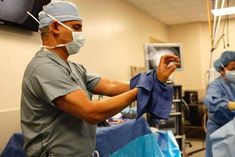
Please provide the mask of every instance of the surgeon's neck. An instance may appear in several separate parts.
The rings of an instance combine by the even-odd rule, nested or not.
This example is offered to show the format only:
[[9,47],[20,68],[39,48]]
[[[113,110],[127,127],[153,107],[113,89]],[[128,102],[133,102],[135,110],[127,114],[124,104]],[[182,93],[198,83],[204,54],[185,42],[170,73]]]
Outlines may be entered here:
[[47,49],[52,53],[54,53],[58,56],[59,56],[66,64],[69,56],[65,47],[59,47],[55,48],[45,47],[47,46],[43,47]]
[[69,55],[67,51],[66,47],[57,47],[55,46],[59,44],[53,39],[52,41],[49,37],[47,38],[43,40],[42,39],[42,44],[45,45],[45,49],[46,48],[54,53],[55,53],[63,60],[67,63],[67,58],[68,60]]
[[65,47],[56,47],[58,48],[50,49],[50,51],[53,51],[55,53],[63,60],[67,63],[68,58],[69,56],[67,51]]

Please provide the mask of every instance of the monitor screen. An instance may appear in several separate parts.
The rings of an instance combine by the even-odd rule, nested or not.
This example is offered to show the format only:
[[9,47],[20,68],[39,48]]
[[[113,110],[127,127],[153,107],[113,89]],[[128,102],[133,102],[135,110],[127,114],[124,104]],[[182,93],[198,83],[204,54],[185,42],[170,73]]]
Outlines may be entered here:
[[[177,55],[181,60],[181,45],[178,43],[159,43],[161,44],[156,43],[153,43],[149,44],[145,44],[144,48],[145,56],[145,62],[146,68],[147,70],[156,69],[158,67],[160,60],[161,56],[165,54],[172,54]],[[182,62],[180,59],[180,64],[177,68],[177,70],[182,69]]]
[[50,2],[50,0],[0,0],[0,24],[12,25],[18,27],[26,29],[33,31],[37,31],[38,29],[38,23],[27,14],[27,11],[31,13],[33,15],[38,19],[38,14],[42,9],[42,7]]

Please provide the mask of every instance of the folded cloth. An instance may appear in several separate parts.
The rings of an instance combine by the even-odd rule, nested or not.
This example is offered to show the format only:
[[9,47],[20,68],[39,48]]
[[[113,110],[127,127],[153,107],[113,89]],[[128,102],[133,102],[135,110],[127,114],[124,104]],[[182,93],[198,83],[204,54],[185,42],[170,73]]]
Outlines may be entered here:
[[169,118],[169,114],[171,110],[172,103],[173,97],[173,89],[171,86],[162,83],[157,79],[155,70],[151,70],[146,73],[141,73],[132,78],[130,82],[130,88],[132,89],[136,87],[138,88],[137,101],[137,118],[141,117],[145,112],[149,112],[152,117],[156,119],[167,119]]
[[96,140],[96,149],[101,157],[107,157],[119,149],[126,145],[131,141],[143,135],[151,133],[150,127],[149,126],[144,119],[145,118],[141,118],[137,120],[132,120],[128,121],[125,123],[108,127],[98,128],[97,127]]
[[23,148],[24,141],[23,139],[23,135],[20,133],[14,133],[9,140],[9,141],[3,151],[1,155],[0,156],[1,157],[27,157],[27,156],[24,151]]

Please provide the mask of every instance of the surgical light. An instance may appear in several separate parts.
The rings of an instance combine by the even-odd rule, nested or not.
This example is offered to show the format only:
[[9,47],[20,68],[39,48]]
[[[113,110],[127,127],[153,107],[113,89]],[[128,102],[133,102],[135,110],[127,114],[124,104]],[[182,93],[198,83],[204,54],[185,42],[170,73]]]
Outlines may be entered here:
[[222,16],[226,15],[235,14],[235,7],[229,7],[229,8],[215,9],[211,10],[212,14],[215,16]]

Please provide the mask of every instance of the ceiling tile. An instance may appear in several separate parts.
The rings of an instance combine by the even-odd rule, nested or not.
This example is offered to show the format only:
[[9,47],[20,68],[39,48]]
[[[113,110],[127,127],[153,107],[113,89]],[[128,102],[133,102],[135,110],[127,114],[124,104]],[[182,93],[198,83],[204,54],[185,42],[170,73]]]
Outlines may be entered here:
[[[207,10],[206,1],[204,0],[126,0],[128,1],[147,13],[152,16],[166,24],[169,25],[184,23],[188,23],[198,21],[207,21]],[[235,6],[235,0],[230,0],[230,5],[228,6]],[[234,19],[235,15],[231,16],[229,17]]]
[[160,3],[156,3],[142,6],[142,9],[146,11],[151,12],[158,11],[171,10],[171,7],[169,5],[165,5],[165,3],[159,2]]
[[160,2],[163,2],[165,0],[128,0],[129,2],[138,6],[146,5]]

